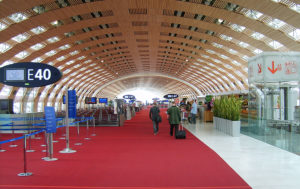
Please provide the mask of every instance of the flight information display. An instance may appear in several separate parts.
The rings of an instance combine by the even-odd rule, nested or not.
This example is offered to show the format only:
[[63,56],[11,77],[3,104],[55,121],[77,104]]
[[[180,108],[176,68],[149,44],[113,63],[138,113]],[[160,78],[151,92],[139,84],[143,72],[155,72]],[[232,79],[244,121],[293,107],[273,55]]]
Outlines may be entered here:
[[171,99],[178,98],[178,94],[168,94],[164,96],[164,98],[169,99]]
[[8,81],[12,82],[17,81],[24,81],[25,79],[25,70],[23,69],[6,69],[5,72],[5,80]]

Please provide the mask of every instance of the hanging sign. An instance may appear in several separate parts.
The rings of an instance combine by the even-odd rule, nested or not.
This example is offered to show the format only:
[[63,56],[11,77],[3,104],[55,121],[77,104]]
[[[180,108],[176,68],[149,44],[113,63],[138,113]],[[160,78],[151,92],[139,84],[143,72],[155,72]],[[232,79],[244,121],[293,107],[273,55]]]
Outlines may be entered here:
[[126,99],[135,99],[135,96],[133,95],[124,95],[123,98]]
[[46,132],[49,133],[56,133],[56,119],[54,107],[50,107],[46,106],[44,108],[45,113],[46,127]]
[[300,52],[265,52],[249,59],[248,66],[248,74],[249,80],[248,78],[249,83],[277,82],[292,81],[299,81],[300,77]]
[[8,65],[0,68],[0,82],[6,85],[8,85],[18,87],[24,87],[29,88],[45,86],[56,82],[61,79],[62,75],[62,73],[56,68],[50,65],[42,63],[24,62],[20,63],[17,63]]
[[69,118],[76,118],[76,91],[74,90],[68,90],[68,112]]
[[164,96],[164,98],[169,99],[171,99],[178,98],[178,94],[168,94]]

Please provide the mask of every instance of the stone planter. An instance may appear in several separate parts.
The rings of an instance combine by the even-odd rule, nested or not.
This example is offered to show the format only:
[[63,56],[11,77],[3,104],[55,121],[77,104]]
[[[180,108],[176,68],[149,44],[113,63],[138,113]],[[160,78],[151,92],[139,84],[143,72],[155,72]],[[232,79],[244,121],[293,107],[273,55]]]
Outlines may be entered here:
[[236,137],[240,136],[240,121],[233,121],[217,117],[214,117],[214,127],[218,130],[234,137]]

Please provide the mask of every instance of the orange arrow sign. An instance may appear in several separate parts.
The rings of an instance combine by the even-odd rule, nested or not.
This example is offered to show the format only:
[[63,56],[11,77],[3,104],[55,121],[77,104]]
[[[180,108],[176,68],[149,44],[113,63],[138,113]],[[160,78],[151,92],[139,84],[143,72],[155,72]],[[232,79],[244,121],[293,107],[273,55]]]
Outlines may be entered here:
[[275,70],[274,68],[275,64],[274,66],[274,61],[272,61],[272,69],[269,67],[268,66],[269,71],[273,74],[277,71],[277,67]]

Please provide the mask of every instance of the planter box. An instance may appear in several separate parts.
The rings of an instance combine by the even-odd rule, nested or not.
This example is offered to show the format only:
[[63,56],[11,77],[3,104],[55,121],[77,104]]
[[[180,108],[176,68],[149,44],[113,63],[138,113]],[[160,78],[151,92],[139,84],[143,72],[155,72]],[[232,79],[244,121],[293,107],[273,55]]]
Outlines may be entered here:
[[214,117],[214,127],[218,130],[234,137],[236,137],[240,136],[240,121],[233,121],[217,117]]

